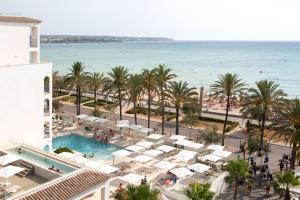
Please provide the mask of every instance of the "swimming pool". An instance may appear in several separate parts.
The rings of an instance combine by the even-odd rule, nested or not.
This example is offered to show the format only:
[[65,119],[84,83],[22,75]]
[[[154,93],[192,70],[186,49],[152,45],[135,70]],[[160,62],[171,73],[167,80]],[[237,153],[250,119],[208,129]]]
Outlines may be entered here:
[[112,159],[112,153],[123,148],[110,144],[106,144],[102,142],[96,140],[92,138],[88,138],[77,134],[72,133],[70,134],[53,138],[52,145],[53,149],[66,146],[74,150],[84,154],[91,155],[93,152],[95,156],[93,160],[108,160]]
[[64,173],[65,174],[70,173],[76,170],[76,169],[68,165],[62,163],[53,159],[34,152],[24,148],[22,148],[22,153],[20,154],[19,155],[18,150],[19,149],[16,148],[8,150],[8,152],[16,155],[20,157],[24,160],[28,162],[33,164],[37,164],[48,169],[49,167],[53,166],[63,171]]

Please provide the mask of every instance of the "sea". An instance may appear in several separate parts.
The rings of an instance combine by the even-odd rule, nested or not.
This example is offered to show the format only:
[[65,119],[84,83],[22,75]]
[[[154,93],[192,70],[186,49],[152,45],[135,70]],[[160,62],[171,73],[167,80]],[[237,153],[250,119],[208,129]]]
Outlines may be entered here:
[[256,81],[264,79],[275,81],[280,84],[280,88],[284,90],[291,99],[300,96],[300,42],[258,42],[236,41],[162,41],[158,42],[118,42],[96,43],[58,44],[41,44],[41,61],[48,61],[53,63],[53,70],[57,70],[62,74],[67,73],[74,61],[80,61],[84,63],[87,71],[108,73],[113,66],[124,66],[128,68],[131,73],[137,73],[146,68],[152,68],[160,64],[164,64],[173,70],[177,75],[176,80],[187,81],[190,86],[199,88],[203,86],[207,92],[212,83],[218,79],[218,75],[229,72],[238,74],[250,87],[254,86]]

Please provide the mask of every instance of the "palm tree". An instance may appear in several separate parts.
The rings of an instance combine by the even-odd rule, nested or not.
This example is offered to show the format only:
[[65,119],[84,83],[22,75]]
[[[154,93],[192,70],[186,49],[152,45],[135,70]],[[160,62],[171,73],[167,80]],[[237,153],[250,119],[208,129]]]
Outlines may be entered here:
[[137,124],[137,113],[136,106],[138,99],[139,99],[143,89],[143,80],[141,75],[139,74],[130,74],[126,84],[127,94],[129,98],[130,101],[128,101],[133,103],[134,114],[135,124]]
[[225,172],[226,170],[229,174],[225,179],[227,183],[234,186],[234,200],[238,199],[237,198],[238,189],[239,183],[240,178],[245,178],[246,182],[250,182],[248,171],[249,171],[249,167],[248,162],[242,159],[238,159],[240,160],[230,160],[228,163],[225,167]]
[[265,126],[266,121],[267,117],[272,111],[272,110],[276,110],[278,108],[282,107],[283,103],[283,97],[287,95],[280,89],[278,89],[280,85],[272,81],[264,80],[263,80],[256,82],[256,88],[250,88],[249,91],[249,95],[250,96],[246,97],[245,102],[243,106],[242,111],[244,114],[247,113],[253,114],[253,111],[257,111],[259,116],[258,115],[259,121],[258,119],[260,130],[261,128],[260,142],[260,146],[259,155],[261,155],[261,151],[263,147],[263,142]]
[[286,171],[284,171],[277,174],[276,176],[277,180],[273,182],[274,191],[279,191],[280,195],[282,195],[282,191],[283,192],[285,200],[290,200],[290,187],[295,187],[300,185],[300,183],[299,176],[296,176],[294,171],[290,170]]
[[65,81],[72,89],[75,88],[76,90],[76,102],[75,100],[76,105],[77,115],[80,115],[81,94],[82,92],[81,90],[86,83],[88,72],[85,71],[85,67],[83,64],[83,63],[76,61],[78,62],[74,62],[72,66],[69,70],[70,72],[66,75],[65,80]]
[[203,133],[200,134],[202,135],[199,135],[198,139],[205,142],[205,144],[209,144],[209,145],[213,143],[217,143],[220,142],[220,138],[221,139],[218,133],[217,132],[217,127],[213,126],[215,127],[212,127],[205,129]]
[[61,76],[60,75],[58,71],[54,71],[52,74],[52,81],[53,95],[54,97],[59,96],[61,95],[62,91],[62,89],[65,89],[65,85],[64,78]]
[[209,192],[210,184],[203,184],[195,182],[189,185],[189,188],[185,189],[183,193],[191,200],[212,200],[214,196],[214,193],[210,191]]
[[53,99],[52,104],[53,109],[56,114],[56,118],[58,119],[60,118],[60,114],[62,110],[63,105],[62,104],[60,100],[58,99]]
[[287,100],[284,106],[277,110],[278,117],[275,118],[273,123],[272,124],[273,128],[276,130],[274,135],[276,135],[283,136],[286,143],[289,143],[292,147],[290,166],[291,169],[294,169],[295,165],[296,158],[297,146],[299,145],[300,139],[300,101],[297,99],[293,100]]
[[126,84],[128,76],[128,69],[127,69],[123,66],[118,66],[113,68],[112,67],[112,71],[108,73],[109,77],[106,82],[104,91],[107,91],[107,94],[114,93],[117,97],[119,106],[119,110],[120,120],[122,120],[122,98],[124,97],[126,90]]
[[148,106],[148,113],[147,111],[148,117],[148,128],[150,128],[150,124],[151,108],[151,101],[152,97],[156,94],[156,86],[155,73],[155,69],[150,70],[148,69],[144,69],[142,73],[143,81],[143,85],[146,93],[148,97],[147,96]]
[[159,200],[160,198],[160,194],[159,190],[150,188],[150,185],[146,184],[137,186],[131,185],[129,185],[124,189],[120,191],[119,191],[115,194],[114,195],[114,199],[117,200]]
[[193,96],[197,95],[197,92],[194,90],[197,89],[193,87],[189,88],[188,85],[188,83],[186,82],[178,81],[180,82],[173,81],[175,82],[170,82],[169,86],[167,90],[166,96],[169,97],[169,98],[171,102],[175,107],[176,113],[176,128],[175,132],[177,136],[179,133],[179,112],[182,107],[184,103],[191,102],[193,97]]
[[176,75],[170,72],[173,70],[164,65],[159,65],[159,66],[155,68],[155,77],[158,89],[159,97],[160,101],[160,105],[162,118],[162,134],[164,134],[165,115],[166,94],[167,85],[170,80],[176,77]]
[[192,127],[198,123],[200,112],[201,114],[201,105],[197,103],[193,102],[191,102],[183,105],[182,109],[184,114],[183,121],[186,125],[190,126],[189,135],[190,135],[189,138],[191,141],[192,137]]
[[228,114],[230,106],[230,98],[237,93],[243,90],[243,89],[245,85],[239,77],[239,75],[235,74],[228,73],[220,75],[219,76],[219,80],[217,81],[212,85],[211,86],[212,91],[213,91],[217,94],[222,94],[226,96],[227,97],[226,104],[226,111],[224,123],[222,141],[222,146],[224,146],[224,141],[225,137],[226,127],[228,119]]
[[95,110],[98,104],[97,97],[97,93],[102,87],[104,83],[105,79],[104,74],[102,73],[95,72],[91,74],[90,75],[90,80],[88,81],[90,81],[89,85],[90,83],[90,88],[91,88],[94,94],[94,102]]

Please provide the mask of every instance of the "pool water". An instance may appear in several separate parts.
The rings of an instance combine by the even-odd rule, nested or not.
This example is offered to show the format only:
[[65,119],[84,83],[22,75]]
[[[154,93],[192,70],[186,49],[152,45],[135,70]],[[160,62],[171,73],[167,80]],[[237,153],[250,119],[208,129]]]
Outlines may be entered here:
[[76,170],[76,169],[70,166],[60,162],[48,157],[33,152],[24,148],[22,148],[22,153],[20,154],[19,155],[18,150],[19,149],[15,148],[7,151],[18,156],[22,159],[28,162],[33,164],[37,164],[48,169],[49,167],[53,166],[63,171],[64,173],[65,174],[70,173]]
[[123,148],[110,144],[106,144],[102,142],[96,140],[92,138],[88,138],[77,134],[72,133],[70,134],[53,138],[52,145],[53,149],[55,149],[61,147],[68,147],[74,150],[84,154],[91,155],[93,152],[95,156],[93,160],[111,160],[112,158],[112,153]]

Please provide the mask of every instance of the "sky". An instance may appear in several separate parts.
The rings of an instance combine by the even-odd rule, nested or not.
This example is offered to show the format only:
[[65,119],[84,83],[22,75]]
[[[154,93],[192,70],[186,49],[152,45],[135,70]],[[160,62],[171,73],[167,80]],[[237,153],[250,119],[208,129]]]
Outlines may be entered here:
[[18,15],[36,18],[43,20],[41,34],[91,35],[135,36],[162,37],[167,37],[179,40],[282,40],[287,41],[300,40],[300,0],[0,0],[0,13],[3,15]]

